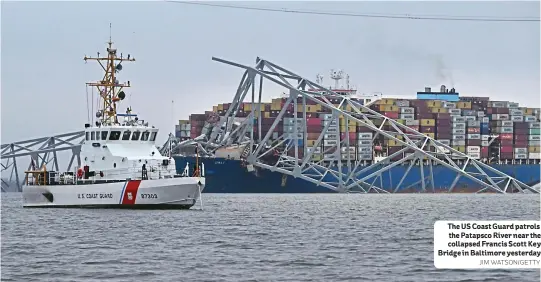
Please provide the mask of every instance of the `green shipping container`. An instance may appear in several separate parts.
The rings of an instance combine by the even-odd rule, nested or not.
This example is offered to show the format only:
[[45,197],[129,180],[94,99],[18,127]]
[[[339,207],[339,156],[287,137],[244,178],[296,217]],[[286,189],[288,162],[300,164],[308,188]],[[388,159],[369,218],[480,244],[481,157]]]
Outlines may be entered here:
[[540,135],[541,133],[541,129],[539,128],[530,128],[529,131],[529,135]]

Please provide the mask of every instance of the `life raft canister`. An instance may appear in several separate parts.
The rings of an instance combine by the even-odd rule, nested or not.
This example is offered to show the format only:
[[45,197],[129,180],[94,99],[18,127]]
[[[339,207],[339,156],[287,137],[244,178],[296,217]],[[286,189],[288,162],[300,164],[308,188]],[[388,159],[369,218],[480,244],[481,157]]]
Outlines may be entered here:
[[81,178],[83,175],[83,170],[84,169],[80,168],[77,170],[77,174],[78,178]]

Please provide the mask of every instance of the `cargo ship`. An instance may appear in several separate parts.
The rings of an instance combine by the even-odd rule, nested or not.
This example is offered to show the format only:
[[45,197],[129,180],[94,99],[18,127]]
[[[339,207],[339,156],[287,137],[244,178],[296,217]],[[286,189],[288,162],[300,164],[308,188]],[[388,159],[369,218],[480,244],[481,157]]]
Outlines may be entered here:
[[[463,97],[453,88],[449,89],[443,84],[437,92],[428,87],[417,93],[415,98],[409,99],[385,97],[381,94],[358,94],[356,89],[349,87],[349,76],[347,76],[347,86],[338,87],[338,80],[343,78],[342,72],[331,71],[331,77],[337,82],[330,89],[405,125],[435,139],[516,179],[531,186],[540,183],[541,136],[540,135],[540,108],[520,107],[518,103],[507,101],[492,101],[487,97]],[[213,156],[202,159],[206,170],[206,193],[335,193],[335,191],[298,178],[265,169],[249,170],[243,158],[244,146],[219,149]],[[347,130],[342,118],[336,121],[335,129],[341,140],[349,139],[350,144],[358,144],[347,152],[329,155],[323,153],[325,142],[321,142],[321,147],[313,148],[326,122],[330,122],[331,112],[313,101],[308,101],[304,110],[301,103],[296,110],[299,116],[306,112],[306,132],[300,132],[299,145],[304,147],[302,140],[307,140],[306,150],[314,150],[311,160],[332,162],[337,155],[344,159],[362,161],[362,165],[367,166],[401,150],[402,146],[393,140],[389,140],[381,136],[375,138],[371,130],[358,124],[349,122]],[[433,166],[433,178],[432,189],[427,191],[420,182],[422,175],[428,174],[429,167],[404,163],[384,172],[379,186],[390,192],[406,193],[425,192],[478,192],[481,185],[463,176],[455,184],[456,172],[444,166]],[[175,136],[181,140],[195,140],[209,133],[212,126],[228,109],[231,104],[224,103],[214,106],[212,111],[190,115],[189,120],[180,120],[175,129]],[[265,136],[284,105],[286,98],[281,97],[261,104],[261,131]],[[174,157],[178,170],[182,170],[186,164],[193,165],[196,161],[193,148],[188,147]],[[285,115],[272,134],[273,140],[287,131],[288,120],[294,117],[294,105],[290,104]],[[244,103],[236,115],[239,122],[252,112],[252,103]],[[400,189],[391,190],[398,181],[402,181]],[[257,118],[254,122],[254,132],[259,131]],[[404,153],[392,158],[396,161],[405,157]],[[304,152],[300,150],[297,155],[302,158]],[[340,102],[329,99],[333,104]],[[318,83],[323,79],[318,75]],[[466,170],[474,168],[469,165]]]

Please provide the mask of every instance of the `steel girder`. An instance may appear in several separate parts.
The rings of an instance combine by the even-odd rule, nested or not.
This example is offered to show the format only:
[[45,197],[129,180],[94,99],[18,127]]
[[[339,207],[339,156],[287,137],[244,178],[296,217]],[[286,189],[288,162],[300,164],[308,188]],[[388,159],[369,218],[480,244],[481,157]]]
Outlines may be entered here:
[[[202,143],[208,152],[244,137],[249,137],[248,163],[254,166],[279,172],[317,184],[339,192],[378,192],[387,193],[409,188],[400,186],[414,165],[420,167],[420,177],[416,183],[409,183],[409,187],[420,183],[423,191],[435,191],[433,166],[442,166],[457,174],[453,182],[447,189],[452,193],[461,177],[482,187],[478,192],[492,191],[502,193],[517,191],[539,193],[538,189],[532,187],[492,167],[432,138],[395,121],[345,96],[340,95],[291,71],[258,57],[254,67],[244,65],[213,57],[213,60],[240,68],[245,70],[235,96],[225,115],[225,121],[216,125],[212,130],[209,138]],[[314,149],[303,156],[299,156],[299,147],[304,148],[303,152],[307,152],[307,137],[304,133],[304,141],[301,146],[297,140],[292,141],[284,134],[271,142],[271,135],[285,113],[288,106],[293,103],[294,128],[293,135],[297,137],[299,132],[306,132],[306,122],[299,122],[306,119],[306,101],[318,104],[331,113],[335,119],[341,116],[346,122],[346,136],[349,135],[349,123],[353,122],[373,130],[373,140],[381,135],[403,146],[403,149],[377,162],[352,160],[349,153],[344,161],[340,155],[343,147],[350,148],[349,137],[342,140],[337,136],[335,146],[326,151],[339,156],[333,161],[314,161],[313,157]],[[289,90],[289,96],[268,132],[263,136],[261,130],[261,118],[258,118],[258,132],[253,132],[253,118],[261,115],[260,110],[263,82],[264,78]],[[232,131],[233,119],[251,89],[251,109],[255,109],[241,125]],[[383,179],[391,176],[388,170],[399,165],[408,166],[403,176],[395,185],[383,187]],[[271,164],[263,157],[285,143],[287,147],[280,152],[277,161]],[[331,122],[327,122],[312,148],[320,147]],[[298,97],[301,100],[303,111],[301,116],[297,116]],[[406,152],[405,157],[397,161],[392,159]],[[338,105],[331,103],[328,99],[336,99],[340,101]],[[289,149],[294,149],[294,153],[288,155]],[[319,92],[306,91],[307,87]],[[234,136],[239,130],[243,133]],[[259,92],[256,97],[256,86]],[[258,75],[260,80],[256,85]],[[387,130],[383,129],[387,124]]]
[[23,180],[19,176],[19,169],[17,166],[17,159],[25,157],[30,157],[28,170],[33,167],[38,168],[52,163],[48,170],[60,171],[59,164],[57,157],[57,152],[71,150],[72,155],[66,171],[70,171],[74,161],[77,157],[77,163],[80,167],[81,162],[80,157],[80,148],[83,141],[84,131],[75,132],[46,137],[38,138],[1,145],[2,173],[1,186],[2,192],[18,192],[22,191]]

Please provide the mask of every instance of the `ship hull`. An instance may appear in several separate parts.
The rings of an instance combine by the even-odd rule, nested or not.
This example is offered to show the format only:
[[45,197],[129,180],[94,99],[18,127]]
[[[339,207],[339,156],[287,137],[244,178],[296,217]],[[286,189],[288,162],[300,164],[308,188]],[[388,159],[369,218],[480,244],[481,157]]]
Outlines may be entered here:
[[[305,180],[264,169],[257,169],[257,173],[250,172],[237,160],[230,160],[223,158],[200,158],[199,160],[204,163],[207,182],[204,193],[335,193],[335,191],[315,184]],[[405,193],[448,193],[449,189],[457,175],[454,171],[440,165],[433,165],[434,185],[428,184],[423,188],[420,183],[421,175],[421,170],[419,166],[413,166],[404,179],[398,191],[393,190],[406,172],[408,166],[396,166],[383,174],[382,181],[374,184],[390,192]],[[491,165],[492,167],[517,179],[529,185],[534,185],[540,182],[541,174],[539,165],[512,165]],[[482,189],[479,184],[465,177],[461,177],[452,192],[457,193],[475,193]],[[178,171],[182,171],[188,162],[192,167],[196,158],[175,156]],[[424,165],[424,172],[425,178],[430,172],[429,167]],[[474,167],[468,167],[466,171],[471,171]]]
[[151,180],[132,180],[97,184],[79,185],[29,185],[23,187],[23,207],[32,208],[117,208],[140,209],[190,209],[199,198],[199,192],[205,188],[205,178],[185,177],[182,178],[175,178]]

